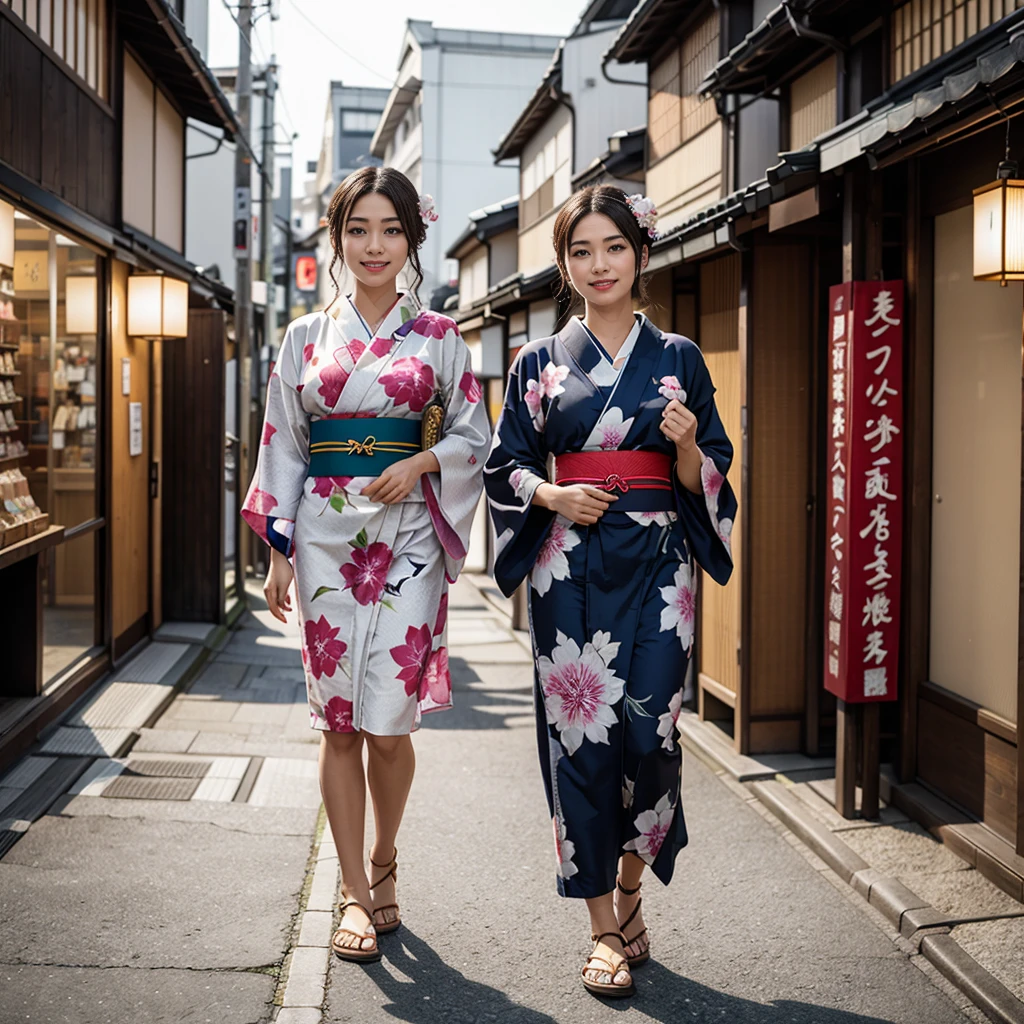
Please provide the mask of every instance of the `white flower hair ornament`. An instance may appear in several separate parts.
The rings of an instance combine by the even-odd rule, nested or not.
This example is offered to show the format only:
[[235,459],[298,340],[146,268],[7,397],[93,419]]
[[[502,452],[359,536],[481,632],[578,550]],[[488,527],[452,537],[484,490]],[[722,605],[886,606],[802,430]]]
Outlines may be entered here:
[[640,194],[634,194],[625,197],[626,203],[642,228],[646,230],[649,236],[653,240],[657,239],[658,235],[656,228],[658,217],[656,206],[653,200]]
[[426,225],[437,221],[440,218],[435,209],[433,196],[427,194],[423,194],[419,196],[419,212],[422,219]]

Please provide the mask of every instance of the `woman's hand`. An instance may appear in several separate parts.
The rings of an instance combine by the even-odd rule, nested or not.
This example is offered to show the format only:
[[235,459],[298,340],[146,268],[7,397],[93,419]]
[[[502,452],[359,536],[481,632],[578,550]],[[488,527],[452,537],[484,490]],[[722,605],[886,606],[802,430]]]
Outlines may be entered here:
[[389,505],[402,501],[409,495],[423,474],[440,470],[439,462],[433,452],[428,450],[395,463],[384,470],[381,475],[362,490],[361,494],[374,501]]
[[618,497],[588,484],[560,486],[542,482],[535,491],[533,502],[549,509],[579,525],[592,525],[598,521]]
[[675,445],[677,450],[676,475],[681,484],[692,493],[702,494],[701,471],[703,459],[699,448],[696,443],[697,420],[693,413],[677,400],[673,398],[663,410],[660,429]]
[[674,442],[680,453],[692,451],[696,446],[697,419],[691,411],[677,399],[672,399],[663,410],[660,429],[668,438]]
[[283,622],[288,622],[284,613],[292,610],[289,591],[293,580],[293,569],[287,557],[277,549],[271,549],[271,556],[270,565],[264,587],[264,593],[269,610],[274,617]]

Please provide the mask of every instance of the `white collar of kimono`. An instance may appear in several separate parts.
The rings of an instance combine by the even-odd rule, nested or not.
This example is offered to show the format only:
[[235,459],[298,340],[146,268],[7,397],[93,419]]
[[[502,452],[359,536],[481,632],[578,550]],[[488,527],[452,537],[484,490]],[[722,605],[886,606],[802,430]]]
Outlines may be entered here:
[[400,293],[395,303],[389,310],[375,332],[358,311],[353,302],[351,296],[346,295],[337,302],[331,312],[327,314],[347,340],[360,339],[370,342],[376,337],[390,338],[403,322],[403,309],[409,310],[413,315],[419,310],[410,293]]
[[591,341],[601,355],[601,360],[590,372],[591,379],[599,386],[609,386],[615,383],[628,362],[640,333],[644,319],[643,314],[634,313],[634,325],[619,349],[613,361],[593,333],[580,318],[580,322]]

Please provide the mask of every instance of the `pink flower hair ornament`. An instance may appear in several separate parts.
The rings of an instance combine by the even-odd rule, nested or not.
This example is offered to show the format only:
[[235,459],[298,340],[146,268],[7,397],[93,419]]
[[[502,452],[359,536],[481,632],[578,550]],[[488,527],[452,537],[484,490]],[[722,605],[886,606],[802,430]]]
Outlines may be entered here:
[[646,230],[650,238],[655,241],[658,237],[656,227],[658,219],[658,213],[654,201],[640,193],[626,196],[624,200],[641,227]]
[[440,218],[436,211],[433,197],[428,194],[421,194],[419,197],[419,212],[422,219],[426,225],[437,221]]

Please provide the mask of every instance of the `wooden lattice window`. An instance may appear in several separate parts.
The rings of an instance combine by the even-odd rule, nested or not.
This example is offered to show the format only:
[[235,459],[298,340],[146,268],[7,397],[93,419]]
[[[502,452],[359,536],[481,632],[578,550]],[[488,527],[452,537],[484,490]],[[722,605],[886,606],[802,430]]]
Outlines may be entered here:
[[720,33],[718,11],[712,11],[685,39],[682,50],[682,142],[693,138],[716,120],[717,111],[713,97],[702,99],[697,94],[699,85],[713,69],[719,58],[719,45]]
[[910,0],[891,13],[891,76],[893,83],[903,79],[1024,5],[1024,0]]
[[692,28],[681,45],[672,49],[650,72],[648,130],[651,162],[656,161],[699,134],[716,120],[717,112],[713,98],[701,99],[696,92],[719,58],[719,18],[717,10],[712,12]]
[[681,142],[681,105],[680,50],[674,49],[662,62],[651,70],[648,129],[651,161],[656,160],[677,148]]

